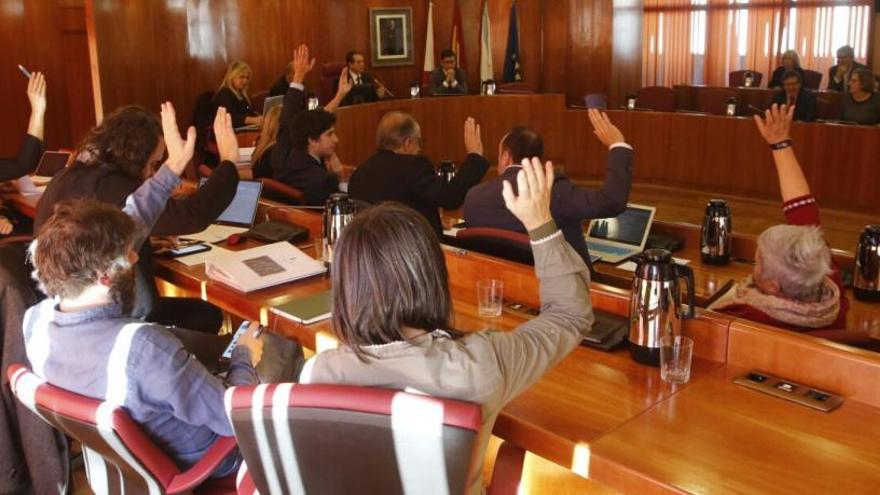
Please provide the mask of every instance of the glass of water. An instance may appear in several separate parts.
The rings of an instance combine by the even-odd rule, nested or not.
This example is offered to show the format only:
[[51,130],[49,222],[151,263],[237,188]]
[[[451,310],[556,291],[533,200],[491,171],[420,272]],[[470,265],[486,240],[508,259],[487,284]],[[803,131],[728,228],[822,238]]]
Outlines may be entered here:
[[660,356],[661,378],[668,383],[677,384],[683,384],[688,382],[690,375],[694,343],[692,339],[681,335],[669,335],[661,338]]
[[477,281],[478,305],[478,312],[480,317],[495,317],[500,316],[502,312],[503,290],[503,280],[485,279]]

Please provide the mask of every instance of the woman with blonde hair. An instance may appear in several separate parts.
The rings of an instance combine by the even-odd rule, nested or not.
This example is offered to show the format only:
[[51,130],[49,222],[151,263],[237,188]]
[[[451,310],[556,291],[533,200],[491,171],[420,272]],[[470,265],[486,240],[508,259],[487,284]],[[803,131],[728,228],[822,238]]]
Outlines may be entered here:
[[794,71],[800,74],[801,78],[801,82],[805,80],[805,72],[801,67],[799,54],[794,50],[788,50],[782,53],[781,59],[782,65],[774,70],[770,81],[769,88],[781,88],[783,84],[783,75],[789,71]]
[[251,103],[247,91],[252,75],[252,69],[243,61],[233,61],[228,67],[222,82],[213,100],[214,104],[218,107],[224,107],[232,117],[233,127],[240,127],[248,125],[262,125],[262,116],[251,107]]
[[272,171],[272,157],[277,139],[281,114],[283,105],[276,105],[269,110],[263,117],[261,132],[256,145],[252,158],[254,178],[270,178],[273,176]]

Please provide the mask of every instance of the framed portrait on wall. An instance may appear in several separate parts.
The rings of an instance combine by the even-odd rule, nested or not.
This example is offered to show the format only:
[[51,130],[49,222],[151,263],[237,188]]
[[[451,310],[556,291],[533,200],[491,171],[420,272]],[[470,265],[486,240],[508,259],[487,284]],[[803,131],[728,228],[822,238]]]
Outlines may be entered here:
[[376,67],[410,65],[414,63],[412,23],[412,10],[409,6],[399,8],[370,8],[370,30],[372,65]]

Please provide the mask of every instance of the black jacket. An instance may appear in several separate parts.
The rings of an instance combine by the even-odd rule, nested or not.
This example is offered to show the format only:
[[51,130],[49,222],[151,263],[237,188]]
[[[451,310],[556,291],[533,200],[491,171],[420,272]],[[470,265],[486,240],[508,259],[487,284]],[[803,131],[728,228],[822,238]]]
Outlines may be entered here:
[[[818,114],[816,97],[812,91],[802,88],[798,94],[795,104],[796,106],[793,120],[810,122],[816,120]],[[787,103],[787,94],[783,91],[777,91],[774,96],[773,102],[779,104]]]
[[[626,148],[619,147],[609,151],[606,178],[601,188],[596,190],[575,185],[565,175],[557,174],[551,193],[551,213],[566,239],[583,258],[589,267],[589,256],[582,226],[583,221],[598,218],[615,217],[625,210],[629,196],[632,182],[632,168],[634,152]],[[516,191],[517,187],[516,175],[522,167],[508,167],[499,177],[475,187],[468,193],[464,203],[463,212],[468,227],[490,227],[526,233],[524,226],[505,206],[502,194],[503,181],[508,180]]]
[[469,154],[451,182],[447,182],[436,174],[435,168],[429,159],[422,155],[411,155],[399,154],[386,150],[380,150],[357,168],[351,177],[348,189],[352,198],[376,204],[386,201],[396,201],[411,207],[423,215],[434,228],[439,236],[442,230],[438,208],[453,209],[461,206],[469,189],[479,183],[489,166],[488,160],[478,154]]
[[228,111],[232,119],[233,127],[238,128],[246,125],[245,118],[249,116],[257,116],[259,114],[251,108],[250,103],[246,100],[240,99],[228,88],[224,87],[215,94],[213,101],[215,108],[222,106]]
[[304,92],[297,88],[289,87],[285,97],[276,143],[271,155],[271,168],[273,178],[302,191],[308,205],[322,205],[330,194],[338,190],[338,179],[319,162],[304,151],[293,148],[293,120],[298,113],[306,109],[306,102]]
[[289,88],[289,82],[286,76],[281,76],[277,82],[269,89],[268,97],[281,96],[286,94]]
[[29,134],[26,134],[17,157],[13,159],[0,159],[0,182],[17,179],[33,172],[39,164],[43,151],[43,142],[39,139]]

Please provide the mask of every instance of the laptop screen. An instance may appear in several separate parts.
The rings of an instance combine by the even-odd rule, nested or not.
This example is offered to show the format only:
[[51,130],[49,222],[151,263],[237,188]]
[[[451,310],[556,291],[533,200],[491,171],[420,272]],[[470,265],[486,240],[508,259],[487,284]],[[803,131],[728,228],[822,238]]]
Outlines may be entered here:
[[653,210],[628,206],[624,212],[615,218],[595,220],[591,224],[588,236],[595,239],[601,239],[641,247],[643,239],[652,219]]
[[47,151],[43,153],[34,175],[50,177],[53,176],[65,168],[68,161],[71,155],[72,154],[68,152]]
[[[226,225],[245,227],[251,227],[254,219],[259,201],[262,185],[261,181],[252,181],[240,180],[238,186],[236,193],[232,201],[219,217],[215,223]],[[207,179],[202,179],[200,184],[204,184]]]

